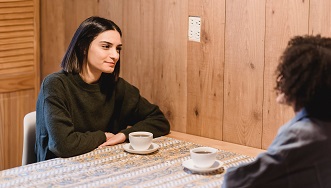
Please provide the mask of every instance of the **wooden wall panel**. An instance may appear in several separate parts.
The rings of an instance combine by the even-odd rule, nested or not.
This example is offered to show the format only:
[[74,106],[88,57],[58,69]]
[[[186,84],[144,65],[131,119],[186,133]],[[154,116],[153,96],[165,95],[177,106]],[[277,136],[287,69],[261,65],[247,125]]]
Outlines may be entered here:
[[224,37],[225,15],[225,0],[215,0],[211,1],[197,0],[191,0],[188,5],[189,9],[188,16],[199,16],[201,19],[201,42],[188,41],[187,72],[188,88],[187,103],[188,115],[186,127],[187,127],[187,133],[222,140],[223,103],[223,81],[224,49]]
[[320,35],[331,37],[331,1],[329,0],[310,0],[310,8],[309,27],[309,34],[322,34]]
[[26,113],[30,112],[35,110],[35,100],[36,98],[34,89],[28,89],[30,90],[25,90],[0,94],[0,141],[1,145],[0,150],[0,170],[6,169],[18,166],[20,166],[22,159],[21,160],[23,145],[23,118]]
[[[67,0],[63,3],[65,3],[64,14],[64,20],[66,20],[65,25],[65,43],[64,43],[66,48],[64,49],[66,50],[74,34],[74,33],[82,21],[91,16],[97,15],[98,11],[98,6],[97,1],[85,0],[71,0],[69,1]],[[51,1],[53,0],[49,0],[47,1]],[[63,52],[62,57],[64,54]]]
[[[155,88],[153,80],[149,77],[143,77],[140,75],[152,75],[156,67],[153,62],[154,44],[153,45],[154,37],[153,33],[154,31],[154,0],[150,0],[144,1],[138,0],[134,1],[126,0],[123,4],[123,20],[124,20],[122,29],[124,37],[123,38],[123,52],[121,60],[121,69],[123,74],[121,76],[128,80],[132,84],[138,87],[142,95],[150,101],[154,101],[153,92],[150,92]],[[131,70],[134,66],[134,71]],[[137,50],[142,49],[144,50]]]
[[169,120],[171,124],[171,129],[175,131],[184,132],[186,131],[187,113],[187,37],[188,21],[187,17],[188,13],[188,0],[154,0],[154,29],[153,36],[154,40],[153,47],[154,47],[153,62],[149,62],[156,68],[150,72],[150,76],[144,75],[140,75],[143,77],[150,80],[156,87],[151,91],[155,97],[154,102],[159,105],[161,109]]
[[294,1],[280,0],[276,1],[268,0],[266,3],[266,30],[265,53],[264,89],[263,121],[262,149],[266,149],[270,145],[276,134],[279,127],[291,119],[294,115],[293,109],[288,106],[276,104],[276,94],[274,90],[276,83],[275,71],[279,61],[279,59],[287,45],[287,42],[295,35],[307,35],[308,29],[309,1],[293,0]]
[[[308,1],[296,0],[291,1],[281,0],[277,1],[271,0],[209,0],[113,0],[83,1],[45,0],[42,7],[43,19],[42,37],[44,46],[42,50],[43,68],[43,75],[59,69],[60,62],[73,33],[80,21],[92,14],[96,14],[111,19],[120,26],[123,32],[123,43],[121,75],[130,82],[139,88],[143,96],[159,105],[171,122],[172,130],[189,133],[260,148],[267,148],[274,137],[279,127],[293,116],[292,108],[275,104],[274,79],[274,73],[280,55],[291,37],[308,33],[330,35],[330,0],[312,0]],[[202,24],[201,43],[189,42],[187,34],[189,15],[202,17]],[[10,36],[19,34],[11,32]]]
[[40,64],[41,68],[41,80],[49,74],[60,70],[60,63],[63,57],[65,51],[67,47],[65,44],[65,28],[66,22],[64,13],[65,5],[66,0],[42,0],[41,3],[41,60]]
[[[41,60],[42,78],[43,78],[49,74],[61,70],[60,66],[62,59],[75,32],[80,23],[88,17],[92,16],[97,14],[98,5],[96,1],[84,0],[69,0],[71,1],[63,0],[42,0],[41,3],[41,15],[42,13],[41,22],[42,26],[41,31],[41,44],[44,52],[41,56]],[[46,52],[47,49],[50,52]]]
[[39,41],[39,0],[2,0],[0,3],[0,170],[18,166],[21,165],[21,161],[23,142],[23,116],[27,113],[35,110],[36,96],[39,90],[40,77],[39,70]]
[[123,2],[126,0],[99,0],[98,7],[98,15],[104,17],[113,21],[123,30],[123,8]]
[[[130,53],[130,46],[127,44],[127,54],[124,58],[122,53],[122,73],[124,77],[133,82],[133,84],[138,83],[137,87],[141,89],[144,96],[159,105],[174,126],[174,130],[185,130],[183,126],[186,122],[186,104],[182,105],[182,99],[186,97],[186,49],[183,54],[181,50],[186,48],[187,43],[186,39],[187,33],[187,1],[178,0],[165,2],[163,1],[145,1],[136,9],[137,2],[130,1],[106,1],[100,0],[97,5],[100,10],[99,14],[114,21],[120,20],[121,10],[117,9],[123,6],[123,11],[127,11],[126,17],[128,21],[125,25],[120,22],[117,24],[122,27],[123,33],[129,37],[123,37],[124,49],[126,46],[125,40],[131,37],[137,37],[136,32],[141,32],[140,39],[146,39],[139,42],[146,49],[157,49],[152,56],[147,55],[151,53],[138,51],[139,47],[131,45],[131,49],[136,53],[140,54],[141,60],[135,60],[135,53]],[[51,53],[46,52],[47,47],[43,47],[43,78],[48,74],[57,70],[61,59],[68,44],[67,39],[71,30],[66,27],[67,24],[74,25],[75,23],[66,16],[77,3],[75,2],[70,2],[69,7],[66,1],[59,1],[55,2],[47,0],[42,9],[43,15],[52,15],[57,18],[57,27],[47,21],[51,18],[46,18],[43,24],[42,37],[43,46],[56,45],[60,46],[59,50],[54,53],[57,58],[52,58],[51,64],[56,64],[55,68],[47,65],[46,56]],[[124,70],[128,67],[132,71],[132,67],[139,68],[136,64],[139,61],[144,62],[145,66],[135,73]],[[45,29],[51,30],[58,29],[59,35],[47,36],[48,31]],[[133,18],[140,15],[144,20],[139,20]],[[150,76],[145,76],[147,72],[153,78],[156,74],[156,79],[150,79]],[[137,75],[144,75],[143,79],[137,79]],[[153,90],[153,92],[145,92],[145,88]],[[147,84],[146,87],[140,87],[140,84]],[[147,27],[139,29],[141,24]],[[59,7],[55,10],[50,9],[52,7]],[[173,65],[177,68],[173,72]],[[160,12],[168,14],[164,16]],[[176,85],[167,84],[170,83],[176,83]],[[139,27],[134,28],[132,24]],[[151,40],[154,38],[158,38],[158,40]],[[133,39],[132,44],[136,44]],[[138,25],[134,22],[139,21]],[[57,6],[53,3],[59,3]],[[108,10],[106,6],[111,7]],[[127,7],[122,4],[126,3]],[[148,41],[152,41],[151,45]],[[156,70],[150,69],[154,67]],[[65,19],[65,22],[60,22]],[[162,66],[164,68],[158,69]],[[90,6],[95,7],[95,5]]]
[[[113,20],[121,27],[123,34],[123,50],[121,56],[121,76],[140,89],[142,95],[152,102],[158,104],[169,119],[172,125],[173,130],[184,130],[183,124],[186,120],[186,113],[180,113],[186,111],[186,106],[182,104],[182,99],[186,94],[186,82],[185,78],[186,60],[186,54],[181,52],[186,46],[186,33],[187,26],[186,21],[182,15],[187,15],[186,8],[187,1],[161,1],[145,0],[131,1],[128,0],[124,1],[113,1],[110,3],[100,1],[99,7],[105,7],[107,4],[113,11],[106,9],[101,9],[100,15]],[[122,20],[117,16],[121,14],[120,7],[122,7],[123,13]],[[178,66],[179,70],[173,71],[172,66]],[[168,82],[177,83],[176,85],[169,85]]]
[[223,140],[248,146],[259,148],[261,147],[262,123],[263,86],[264,54],[264,41],[265,19],[265,1],[257,0],[235,0],[226,2],[226,19],[225,42],[225,56],[224,79],[224,107]]

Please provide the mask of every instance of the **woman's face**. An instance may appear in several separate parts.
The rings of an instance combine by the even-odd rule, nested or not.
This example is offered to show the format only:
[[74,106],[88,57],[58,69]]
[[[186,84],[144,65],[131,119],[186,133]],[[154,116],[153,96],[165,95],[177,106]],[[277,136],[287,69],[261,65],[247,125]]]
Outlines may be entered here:
[[107,73],[111,73],[114,71],[116,64],[120,57],[120,51],[122,47],[121,37],[118,31],[114,30],[107,30],[107,31],[100,33],[91,43],[88,50],[87,59],[86,63],[83,69],[85,69],[83,74],[88,74],[89,77],[93,76],[94,77],[99,77],[102,72]]

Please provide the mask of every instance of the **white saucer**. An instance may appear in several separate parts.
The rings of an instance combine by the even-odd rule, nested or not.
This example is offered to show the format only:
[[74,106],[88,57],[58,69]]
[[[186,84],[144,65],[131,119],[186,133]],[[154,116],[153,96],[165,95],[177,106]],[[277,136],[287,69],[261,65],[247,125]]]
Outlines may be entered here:
[[195,166],[192,159],[191,159],[184,161],[182,164],[184,167],[192,171],[199,172],[209,172],[217,170],[221,168],[223,164],[221,161],[217,160],[215,162],[210,168],[200,168]]
[[130,143],[126,143],[128,144],[123,145],[123,149],[128,152],[138,154],[147,154],[151,153],[155,151],[159,148],[159,145],[154,143],[152,143],[152,145],[146,150],[134,150],[132,146],[131,147]]

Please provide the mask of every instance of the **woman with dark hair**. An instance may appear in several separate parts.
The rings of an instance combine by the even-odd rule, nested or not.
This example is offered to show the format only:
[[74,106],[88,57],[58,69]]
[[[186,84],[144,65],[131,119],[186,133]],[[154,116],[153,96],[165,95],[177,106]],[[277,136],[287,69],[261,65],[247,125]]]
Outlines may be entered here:
[[331,187],[331,77],[331,39],[318,36],[297,36],[290,40],[287,47],[284,52],[276,71],[277,75],[276,86],[276,90],[278,94],[277,102],[292,106],[296,114],[294,118],[280,128],[275,139],[266,152],[259,155],[253,163],[239,165],[238,167],[228,169],[224,177],[223,188],[273,188],[300,188],[305,187],[314,188]]
[[79,27],[76,31],[62,61],[61,66],[63,70],[59,72],[48,75],[43,81],[38,98],[37,105],[36,145],[35,149],[37,157],[37,161],[41,161],[58,157],[70,157],[79,155],[93,150],[100,147],[122,143],[126,141],[130,132],[141,131],[153,132],[154,137],[157,137],[168,134],[170,130],[170,124],[157,105],[152,104],[140,95],[139,90],[135,87],[119,77],[120,67],[120,53],[122,46],[121,38],[122,34],[120,29],[113,21],[98,17],[90,17],[81,23]]

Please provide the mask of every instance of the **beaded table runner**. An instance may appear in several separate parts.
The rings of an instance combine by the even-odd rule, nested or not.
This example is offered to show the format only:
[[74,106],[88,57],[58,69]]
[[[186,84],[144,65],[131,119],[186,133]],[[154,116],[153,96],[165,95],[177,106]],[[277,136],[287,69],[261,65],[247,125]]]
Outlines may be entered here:
[[183,167],[182,163],[186,160],[190,159],[190,149],[201,146],[193,143],[166,137],[154,138],[153,142],[161,146],[158,150],[150,154],[143,155],[137,154],[132,154],[123,150],[123,143],[115,146],[104,147],[79,156],[68,158],[59,158],[14,168],[6,170],[0,171],[0,188],[5,187],[120,187],[201,187],[218,187],[222,184],[224,172],[229,167],[238,165],[240,163],[253,161],[254,158],[222,150],[219,150],[217,160],[223,162],[223,168],[212,172],[202,173],[193,172]]

